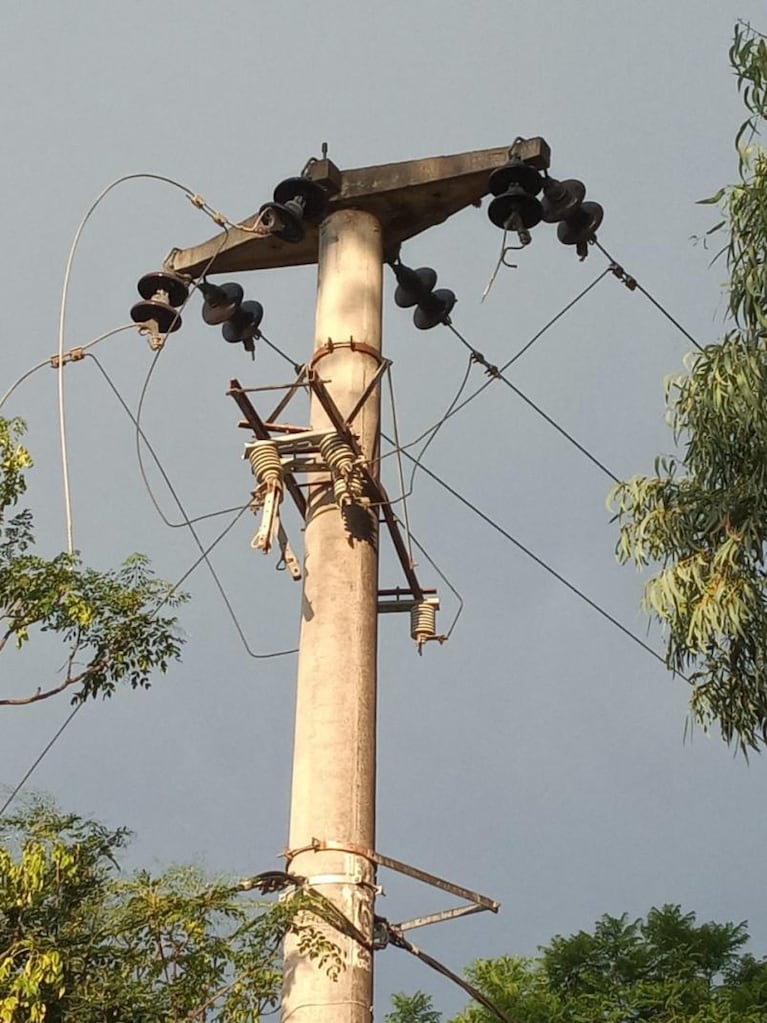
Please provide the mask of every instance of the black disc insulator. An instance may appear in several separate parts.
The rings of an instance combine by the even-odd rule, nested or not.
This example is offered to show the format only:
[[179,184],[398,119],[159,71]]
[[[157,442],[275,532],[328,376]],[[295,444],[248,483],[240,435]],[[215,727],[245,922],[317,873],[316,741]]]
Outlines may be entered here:
[[421,330],[430,329],[439,324],[447,322],[450,314],[457,300],[454,292],[448,289],[438,289],[429,295],[428,301],[419,304],[415,311],[413,319],[414,325]]
[[543,187],[544,192],[541,202],[543,212],[542,217],[543,222],[552,223],[565,220],[574,215],[578,208],[583,202],[586,192],[585,184],[577,179],[568,179],[561,181],[551,178],[547,178]]
[[577,245],[590,241],[594,236],[602,221],[604,213],[603,208],[596,202],[583,202],[571,217],[559,224],[557,231],[557,235],[560,242],[566,245]]
[[138,324],[143,324],[155,319],[160,333],[165,334],[178,330],[182,324],[182,319],[174,307],[165,302],[149,300],[145,300],[134,305],[131,310],[131,319]]
[[163,271],[157,271],[142,276],[138,283],[137,288],[141,296],[146,299],[151,299],[159,291],[164,291],[168,297],[168,304],[174,307],[182,305],[189,296],[189,285],[185,279],[174,273]]
[[263,306],[257,301],[243,301],[233,317],[223,325],[222,334],[225,340],[230,343],[242,342],[249,350],[253,349],[247,345],[259,336],[259,327],[264,315]]
[[492,223],[503,229],[518,230],[513,221],[518,218],[518,224],[525,229],[530,229],[539,223],[542,217],[542,206],[538,199],[527,192],[519,185],[511,185],[507,191],[495,197],[488,206],[488,216]]
[[268,228],[277,222],[281,225],[271,229],[273,235],[289,243],[298,243],[304,238],[304,218],[301,212],[297,212],[291,205],[271,202],[263,205],[260,212],[266,214],[264,222]]
[[396,305],[401,308],[408,308],[428,300],[432,293],[437,281],[437,274],[432,268],[424,267],[414,270],[401,264],[394,265],[394,272],[399,285],[395,290],[394,300]]
[[543,176],[533,167],[518,158],[514,158],[506,164],[498,168],[491,173],[488,184],[490,192],[497,196],[507,191],[510,185],[517,185],[531,195],[537,195],[543,187],[544,181]]
[[288,203],[293,199],[299,199],[303,206],[304,218],[310,222],[321,217],[327,205],[327,192],[322,186],[308,178],[298,177],[292,177],[284,180],[278,184],[274,190],[273,198],[276,203],[284,205]]
[[198,286],[205,299],[202,309],[202,317],[205,323],[212,325],[221,324],[229,320],[235,315],[243,300],[244,296],[243,288],[236,282],[230,282],[219,286],[203,280]]

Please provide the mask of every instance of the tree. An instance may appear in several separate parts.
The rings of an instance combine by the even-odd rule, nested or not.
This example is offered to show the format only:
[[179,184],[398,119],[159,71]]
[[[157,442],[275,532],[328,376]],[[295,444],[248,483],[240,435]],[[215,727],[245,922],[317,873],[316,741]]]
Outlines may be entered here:
[[182,642],[175,617],[161,612],[164,607],[177,607],[186,597],[164,581],[153,577],[146,558],[134,553],[118,569],[104,572],[82,567],[78,554],[61,553],[50,559],[31,553],[35,542],[32,513],[27,509],[14,510],[26,487],[25,471],[32,465],[31,456],[20,440],[24,430],[21,421],[0,419],[0,652],[11,642],[22,649],[34,630],[58,634],[66,648],[62,677],[56,684],[39,685],[34,693],[0,698],[0,705],[21,705],[43,700],[74,686],[73,702],[81,702],[93,695],[111,696],[119,682],[128,682],[133,688],[149,686],[153,670],[166,671],[170,662],[179,658]]
[[[695,913],[684,913],[679,906],[669,905],[651,910],[644,919],[630,920],[626,914],[616,917],[606,915],[596,922],[593,931],[582,931],[566,937],[557,934],[535,959],[507,956],[474,962],[466,972],[469,981],[494,1003],[503,1015],[516,1023],[638,1023],[762,1023],[767,1012],[767,960],[759,960],[742,951],[748,939],[745,923],[697,923]],[[433,1007],[427,996],[419,995],[420,1001],[399,996],[391,1023],[434,1023],[435,1017],[422,1014]],[[481,1006],[471,1005],[454,1019],[453,1023],[497,1023],[498,1018]]]
[[281,944],[288,930],[297,933],[301,949],[321,967],[336,975],[343,966],[337,948],[308,923],[308,913],[323,914],[322,899],[307,890],[287,901],[267,904],[252,897],[253,890],[269,888],[281,879],[270,873],[237,883],[207,879],[195,868],[176,868],[156,877],[144,870],[124,879],[119,875],[117,858],[128,837],[125,829],[109,830],[98,823],[63,814],[45,803],[36,803],[22,816],[2,822],[0,850],[0,1022],[5,1023],[179,1023],[183,1020],[252,1023],[279,1003],[282,983]]
[[721,342],[688,355],[686,372],[667,381],[668,417],[683,455],[658,458],[653,476],[640,476],[619,484],[609,498],[621,528],[616,552],[620,561],[661,568],[646,584],[644,602],[648,615],[660,622],[667,637],[667,666],[690,681],[692,718],[706,728],[718,722],[723,738],[746,752],[767,744],[767,570],[764,563],[767,523],[767,151],[754,141],[767,116],[767,43],[762,35],[739,23],[729,55],[748,115],[735,137],[739,161],[739,183],[704,201],[721,207],[724,218],[707,233],[714,237],[726,230],[728,239],[721,251],[729,268],[728,313],[732,325]]

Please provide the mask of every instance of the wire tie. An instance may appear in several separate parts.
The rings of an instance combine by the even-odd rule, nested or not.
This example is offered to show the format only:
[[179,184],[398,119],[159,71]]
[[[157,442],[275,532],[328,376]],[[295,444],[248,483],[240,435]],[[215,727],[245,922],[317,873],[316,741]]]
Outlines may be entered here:
[[189,196],[190,202],[198,208],[203,209],[206,204],[204,197],[198,194],[194,194]]

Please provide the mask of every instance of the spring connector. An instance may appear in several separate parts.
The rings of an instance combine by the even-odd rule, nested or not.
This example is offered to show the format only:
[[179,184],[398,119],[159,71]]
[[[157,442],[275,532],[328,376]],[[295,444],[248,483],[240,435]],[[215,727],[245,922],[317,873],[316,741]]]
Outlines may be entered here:
[[423,645],[429,641],[436,641],[443,643],[447,637],[443,635],[438,635],[436,631],[436,615],[439,604],[438,600],[432,598],[418,601],[413,605],[410,611],[411,621],[411,636],[416,642],[419,655],[423,653]]
[[272,543],[280,532],[279,508],[283,497],[283,467],[277,444],[272,440],[255,441],[246,447],[246,455],[250,462],[253,473],[259,485],[254,494],[254,509],[263,508],[261,523],[258,531],[251,542],[252,547],[267,553],[271,550]]
[[354,452],[346,440],[339,433],[328,433],[319,440],[319,450],[331,474],[335,499],[341,509],[351,504],[364,504],[364,484],[356,460]]

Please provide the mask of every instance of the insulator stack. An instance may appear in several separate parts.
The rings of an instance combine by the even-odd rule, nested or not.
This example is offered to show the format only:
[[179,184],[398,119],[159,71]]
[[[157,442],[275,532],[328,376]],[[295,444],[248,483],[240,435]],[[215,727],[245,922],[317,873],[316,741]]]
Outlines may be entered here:
[[272,440],[261,440],[248,446],[246,453],[259,486],[254,495],[255,507],[261,506],[263,510],[260,528],[251,542],[251,546],[266,553],[270,551],[273,540],[278,537],[280,530],[279,508],[283,497],[283,468],[277,444]]
[[249,446],[248,457],[253,473],[260,485],[262,484],[275,481],[281,484],[283,474],[282,463],[277,444],[272,440],[255,441]]
[[417,644],[420,654],[424,645],[427,641],[443,638],[437,636],[436,625],[437,601],[425,599],[415,603],[411,609],[411,636]]
[[364,491],[364,485],[356,463],[354,451],[346,440],[339,433],[328,433],[319,442],[319,450],[331,473],[335,498],[340,508],[350,504],[360,504]]

